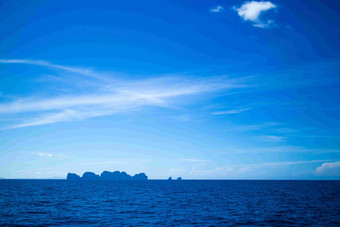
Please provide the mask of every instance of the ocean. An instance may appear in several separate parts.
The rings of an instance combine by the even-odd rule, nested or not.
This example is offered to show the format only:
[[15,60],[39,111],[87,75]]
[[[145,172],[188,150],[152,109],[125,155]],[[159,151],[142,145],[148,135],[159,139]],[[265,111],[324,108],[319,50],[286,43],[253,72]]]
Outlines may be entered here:
[[194,180],[172,181],[160,180],[138,181],[77,181],[55,180],[0,180],[0,225],[5,226],[17,225],[24,226],[76,226],[80,225],[95,226],[224,226],[302,226],[340,226],[340,181],[290,181],[268,180]]

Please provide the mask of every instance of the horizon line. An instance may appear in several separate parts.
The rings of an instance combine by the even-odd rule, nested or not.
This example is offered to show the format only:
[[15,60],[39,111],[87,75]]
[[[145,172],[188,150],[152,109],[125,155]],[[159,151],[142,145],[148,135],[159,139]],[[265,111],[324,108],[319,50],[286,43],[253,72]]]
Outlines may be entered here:
[[[229,181],[235,180],[238,181],[246,180],[259,181],[306,181],[340,181],[340,179],[280,179],[276,178],[270,179],[250,179],[252,178],[246,179],[223,179],[219,178],[213,179],[191,179],[193,178],[188,179],[184,179],[178,180],[174,178],[175,179],[169,180],[172,181],[181,181],[185,180],[190,181],[211,181],[215,180],[224,181],[222,180]],[[67,179],[65,178],[0,178],[0,182],[2,180],[63,180],[67,181]],[[115,181],[113,182],[122,181],[130,181],[128,180],[85,180],[86,182],[89,181]],[[155,178],[146,180],[147,181],[154,180],[169,181],[167,178]]]

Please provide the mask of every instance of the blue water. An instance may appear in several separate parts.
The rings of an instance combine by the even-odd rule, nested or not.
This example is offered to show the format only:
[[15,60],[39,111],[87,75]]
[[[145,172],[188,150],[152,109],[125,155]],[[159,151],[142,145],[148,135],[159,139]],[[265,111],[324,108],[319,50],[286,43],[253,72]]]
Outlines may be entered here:
[[139,226],[144,226],[148,225],[157,226],[163,225],[168,226],[184,225],[207,226],[234,226],[238,225],[257,226],[284,226],[299,225],[340,226],[340,181],[182,181],[162,181],[90,182],[72,182],[64,180],[0,180],[0,225],[27,225],[40,226],[54,225],[71,226],[80,225],[101,226],[105,225],[112,226],[122,225]]

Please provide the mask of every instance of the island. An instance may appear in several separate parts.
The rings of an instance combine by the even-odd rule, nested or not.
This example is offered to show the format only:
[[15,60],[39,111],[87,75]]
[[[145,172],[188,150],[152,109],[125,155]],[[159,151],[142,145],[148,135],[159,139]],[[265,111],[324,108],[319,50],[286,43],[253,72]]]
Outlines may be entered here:
[[134,174],[136,175],[132,176],[123,171],[123,172],[116,171],[112,172],[107,171],[103,171],[100,176],[92,172],[85,172],[82,176],[82,177],[74,173],[68,173],[67,176],[67,180],[72,181],[81,181],[79,180],[86,181],[92,181],[96,180],[107,181],[117,181],[136,180],[148,180],[148,176],[144,173]]
[[[170,177],[166,180],[171,181],[173,180],[172,177]],[[179,178],[175,179],[179,181],[182,180],[182,177],[178,177]]]

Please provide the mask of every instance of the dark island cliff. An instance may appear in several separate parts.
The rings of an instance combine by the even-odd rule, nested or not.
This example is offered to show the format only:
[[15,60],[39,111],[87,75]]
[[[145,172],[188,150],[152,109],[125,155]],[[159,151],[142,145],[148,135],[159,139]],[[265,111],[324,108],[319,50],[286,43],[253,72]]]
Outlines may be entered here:
[[74,173],[68,173],[67,176],[67,180],[77,181],[78,180],[84,180],[91,181],[95,180],[110,181],[117,181],[136,180],[148,180],[148,176],[144,173],[134,174],[136,175],[132,176],[123,171],[123,172],[116,171],[112,172],[107,171],[103,171],[101,175],[98,175],[92,172],[85,172],[82,177]]

